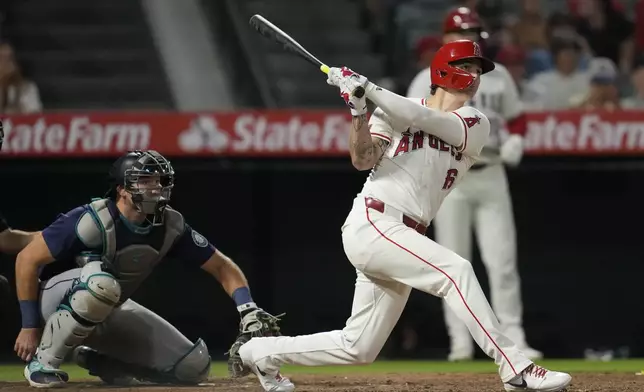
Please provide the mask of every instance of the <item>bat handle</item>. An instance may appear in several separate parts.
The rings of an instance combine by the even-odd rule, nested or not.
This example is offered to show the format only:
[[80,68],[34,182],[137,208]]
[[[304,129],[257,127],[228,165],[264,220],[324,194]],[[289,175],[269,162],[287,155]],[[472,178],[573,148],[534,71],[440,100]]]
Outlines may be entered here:
[[[358,98],[362,98],[363,97],[365,93],[365,89],[363,87],[359,87],[355,89],[352,94]],[[329,72],[329,68],[327,65],[323,64],[321,64],[320,67],[320,69],[323,73],[328,74]]]

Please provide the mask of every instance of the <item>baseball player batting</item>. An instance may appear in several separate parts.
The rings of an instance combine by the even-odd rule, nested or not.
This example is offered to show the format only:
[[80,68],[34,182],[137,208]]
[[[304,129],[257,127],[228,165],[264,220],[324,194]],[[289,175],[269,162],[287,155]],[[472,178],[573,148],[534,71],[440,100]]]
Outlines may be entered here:
[[[528,345],[522,324],[522,303],[516,251],[516,237],[511,199],[503,163],[514,166],[518,164],[523,154],[522,137],[516,133],[508,137],[505,123],[520,127],[522,108],[516,85],[505,67],[497,63],[493,71],[482,76],[478,91],[468,103],[486,114],[490,122],[490,137],[481,154],[481,159],[470,168],[470,173],[444,201],[434,220],[436,241],[469,261],[472,257],[472,227],[476,233],[482,260],[488,273],[492,305],[505,334],[514,341],[527,357],[534,360],[542,358],[542,353]],[[482,32],[481,24],[477,15],[464,6],[450,12],[443,23],[444,43],[459,39],[480,39]],[[443,307],[450,343],[450,352],[448,356],[449,361],[469,360],[474,357],[474,346],[467,327],[445,303]],[[421,98],[429,96],[431,83],[430,70],[426,69],[419,73],[412,82],[408,91],[408,97]]]
[[[239,339],[231,346],[229,363],[232,377],[239,377],[253,371],[266,391],[283,392],[295,389],[278,372],[283,363],[310,366],[364,364],[375,360],[400,317],[412,288],[443,298],[467,326],[475,341],[498,364],[500,377],[507,391],[559,391],[571,383],[570,375],[545,369],[533,363],[503,332],[482,290],[469,261],[425,236],[426,228],[436,214],[443,200],[477,160],[489,136],[489,120],[480,110],[463,105],[478,91],[479,75],[493,71],[495,63],[483,57],[477,42],[462,40],[448,43],[440,48],[432,62],[432,91],[427,99],[409,99],[395,94],[370,82],[364,77],[344,67],[330,69],[327,82],[339,88],[341,95],[351,109],[353,124],[349,141],[352,163],[358,170],[372,170],[362,190],[357,196],[342,228],[343,245],[348,259],[356,269],[357,276],[351,315],[343,329],[303,336]],[[378,106],[368,122],[366,97]],[[366,91],[360,99],[351,93],[361,86]]]
[[[278,333],[277,319],[256,306],[243,273],[234,262],[188,225],[181,214],[168,206],[174,183],[174,171],[169,161],[156,151],[133,151],[116,160],[110,172],[111,187],[106,197],[76,208],[60,216],[19,253],[16,263],[17,292],[22,314],[22,328],[16,341],[15,349],[19,357],[28,362],[23,374],[32,387],[57,387],[65,384],[70,377],[59,368],[64,358],[73,349],[76,362],[109,384],[130,384],[142,381],[173,384],[197,384],[207,379],[210,368],[210,357],[203,339],[192,342],[173,326],[158,315],[130,299],[132,294],[166,256],[201,268],[214,276],[233,299],[240,313],[240,334],[245,335]],[[72,268],[45,281],[39,282],[39,269],[72,259],[78,268]]]

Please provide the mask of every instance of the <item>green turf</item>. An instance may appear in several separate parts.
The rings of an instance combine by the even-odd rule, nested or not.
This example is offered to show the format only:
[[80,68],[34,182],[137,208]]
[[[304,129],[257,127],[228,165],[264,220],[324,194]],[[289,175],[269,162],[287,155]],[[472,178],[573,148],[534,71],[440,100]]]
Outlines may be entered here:
[[[437,373],[496,373],[496,366],[489,360],[476,361],[456,363],[451,363],[443,361],[378,361],[370,365],[356,366],[305,367],[293,366],[285,366],[282,371],[286,374],[335,374],[358,373],[416,373],[420,372]],[[582,372],[605,373],[635,373],[644,369],[644,359],[632,359],[628,360],[617,360],[606,362],[575,360],[550,360],[540,361],[539,365],[556,370],[574,373]],[[0,369],[0,381],[23,381],[22,372],[23,366],[17,365],[2,365]],[[64,365],[63,369],[69,372],[71,378],[77,380],[90,378],[84,370],[72,365]],[[227,373],[225,363],[215,362],[212,368],[212,376],[217,377],[225,377]]]

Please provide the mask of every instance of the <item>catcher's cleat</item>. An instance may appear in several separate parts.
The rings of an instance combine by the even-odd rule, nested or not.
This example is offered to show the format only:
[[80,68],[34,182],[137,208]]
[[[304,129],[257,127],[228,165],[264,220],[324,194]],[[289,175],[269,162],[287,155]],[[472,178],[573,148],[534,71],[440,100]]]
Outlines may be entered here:
[[44,366],[34,357],[24,368],[24,375],[31,387],[38,388],[54,388],[63,387],[69,379],[69,377],[67,373],[59,369],[55,369]]
[[105,383],[109,385],[122,386],[130,386],[139,385],[140,383],[136,378],[126,373],[124,369],[126,364],[102,354],[97,351],[85,346],[78,346],[73,353],[74,362],[80,367],[88,370],[89,374],[93,376],[98,377]]

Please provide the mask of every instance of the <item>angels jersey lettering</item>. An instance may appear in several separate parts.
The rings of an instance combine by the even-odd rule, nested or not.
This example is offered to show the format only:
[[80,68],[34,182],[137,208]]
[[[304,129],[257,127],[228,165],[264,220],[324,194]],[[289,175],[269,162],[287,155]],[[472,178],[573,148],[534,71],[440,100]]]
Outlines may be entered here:
[[[445,197],[460,181],[468,170],[476,161],[489,135],[489,121],[485,115],[473,107],[462,107],[452,113],[459,119],[462,126],[453,132],[464,132],[464,142],[462,146],[453,146],[433,135],[430,129],[416,129],[396,122],[379,108],[375,110],[369,121],[369,128],[372,136],[390,142],[381,160],[371,172],[362,190],[362,195],[376,198],[426,224],[432,220]],[[410,99],[420,104],[425,104],[423,99]]]
[[[495,63],[495,70],[481,76],[479,88],[473,98],[465,104],[476,108],[487,116],[491,124],[490,137],[486,146],[492,149],[498,149],[504,137],[506,137],[505,122],[519,116],[522,112],[523,108],[517,87],[506,67],[499,63]],[[429,69],[424,69],[414,78],[409,87],[407,96],[414,98],[424,98],[430,96],[431,77]]]

